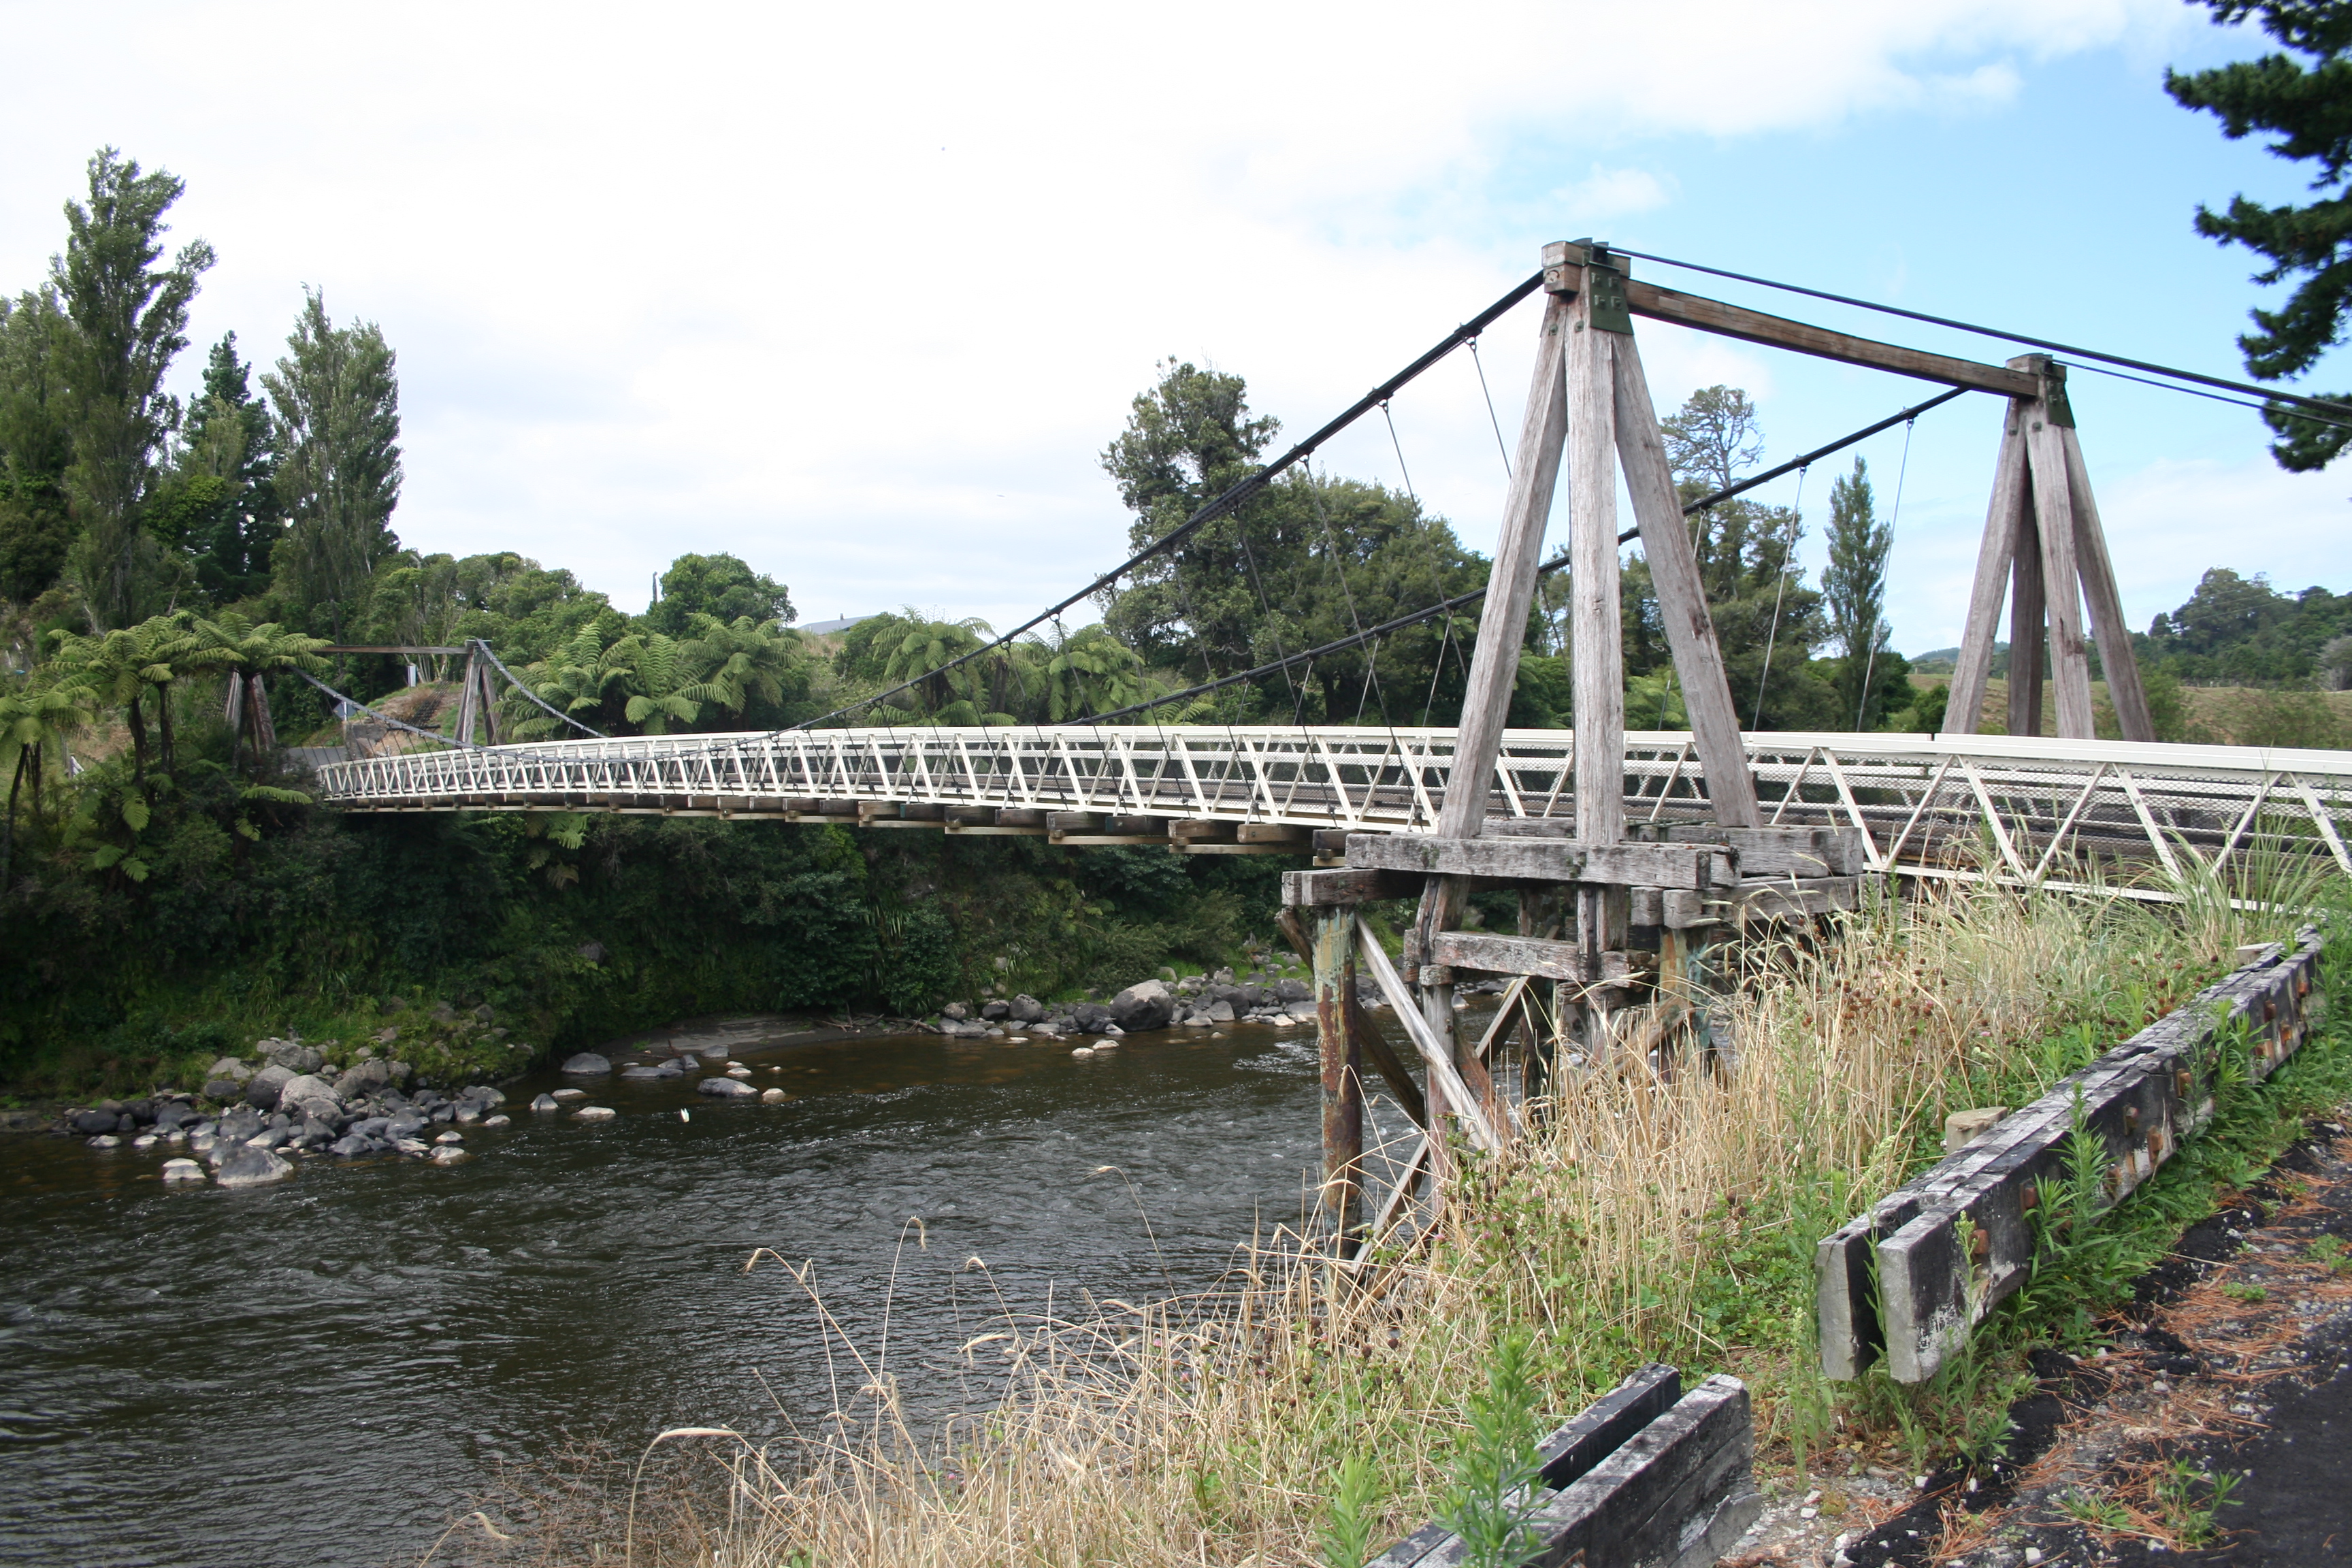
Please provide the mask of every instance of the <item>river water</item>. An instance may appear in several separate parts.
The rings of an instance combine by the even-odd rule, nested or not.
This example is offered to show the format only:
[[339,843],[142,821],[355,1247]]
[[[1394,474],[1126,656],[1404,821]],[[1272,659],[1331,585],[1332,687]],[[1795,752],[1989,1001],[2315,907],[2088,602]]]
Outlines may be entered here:
[[1121,1048],[1079,1058],[1067,1045],[884,1037],[735,1051],[759,1084],[794,1096],[782,1107],[713,1102],[682,1084],[597,1084],[590,1098],[620,1116],[589,1124],[524,1109],[552,1077],[508,1085],[511,1129],[467,1131],[467,1163],[302,1160],[294,1178],[263,1189],[164,1188],[158,1174],[166,1150],[98,1152],[68,1138],[0,1142],[0,1562],[254,1568],[414,1563],[441,1527],[507,1463],[538,1464],[572,1439],[601,1438],[632,1454],[665,1425],[730,1425],[756,1438],[810,1425],[835,1408],[825,1340],[804,1289],[775,1264],[743,1271],[755,1248],[809,1263],[827,1310],[871,1352],[888,1310],[890,1364],[916,1405],[934,1412],[989,1397],[962,1382],[955,1347],[989,1326],[998,1291],[1017,1309],[1196,1288],[1215,1279],[1255,1228],[1297,1220],[1318,1150],[1313,1031],[1243,1027],[1129,1037]]

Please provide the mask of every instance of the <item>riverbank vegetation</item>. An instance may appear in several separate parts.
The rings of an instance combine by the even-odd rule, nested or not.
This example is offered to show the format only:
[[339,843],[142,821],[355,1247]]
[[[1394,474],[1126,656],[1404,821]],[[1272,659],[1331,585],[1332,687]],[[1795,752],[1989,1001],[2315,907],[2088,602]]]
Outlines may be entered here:
[[[1522,1143],[1498,1158],[1470,1155],[1453,1208],[1424,1246],[1383,1256],[1370,1290],[1337,1285],[1298,1245],[1268,1238],[1212,1292],[981,1325],[965,1355],[1009,1379],[1003,1403],[931,1431],[903,1414],[881,1349],[832,1336],[827,1349],[865,1385],[824,1434],[755,1450],[715,1428],[674,1434],[651,1465],[584,1466],[558,1492],[534,1484],[485,1502],[506,1543],[465,1522],[451,1538],[467,1558],[577,1562],[1065,1565],[1280,1563],[1349,1564],[1451,1506],[1491,1445],[1499,1347],[1522,1346],[1523,1365],[1502,1370],[1531,1413],[1572,1413],[1647,1359],[1743,1377],[1756,1394],[1763,1471],[1809,1485],[1874,1464],[1907,1476],[1998,1442],[2032,1343],[2090,1343],[2095,1318],[2220,1194],[2249,1181],[2311,1115],[2352,1094],[2352,1037],[2336,1018],[2263,1087],[2229,1095],[2218,1122],[2034,1289],[2011,1300],[1933,1383],[1828,1384],[1812,1367],[1813,1251],[1819,1237],[1938,1158],[1944,1115],[1977,1105],[2017,1106],[2189,996],[2234,962],[2240,942],[2286,937],[2310,899],[2341,900],[2342,887],[2292,874],[2272,881],[2273,913],[2236,907],[2211,878],[2191,879],[2176,908],[1969,888],[1877,906],[1838,923],[1830,939],[1755,952],[1735,1005],[1738,1058],[1660,1077],[1640,1063],[1612,1063],[1569,1080]],[[2352,951],[2337,942],[2326,960],[2331,985],[2352,982]],[[802,1296],[784,1259],[755,1258],[779,1292]]]

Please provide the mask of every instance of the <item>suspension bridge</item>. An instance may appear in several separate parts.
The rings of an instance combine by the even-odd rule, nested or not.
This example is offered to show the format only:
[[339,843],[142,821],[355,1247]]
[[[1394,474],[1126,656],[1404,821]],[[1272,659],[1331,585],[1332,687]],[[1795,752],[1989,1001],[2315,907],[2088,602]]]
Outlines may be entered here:
[[[1454,728],[1115,726],[958,729],[901,726],[602,739],[414,751],[318,767],[319,793],[348,810],[596,812],[831,823],[870,828],[1038,837],[1074,846],[1156,845],[1188,853],[1343,856],[1348,834],[1432,834],[1452,785],[1458,732]],[[2022,737],[1775,732],[1743,737],[1768,825],[1852,829],[1864,871],[2077,888],[2093,864],[2119,871],[2102,889],[2162,896],[2134,885],[2128,868],[2216,865],[2288,835],[2322,847],[2352,875],[2352,753]],[[1575,734],[1563,731],[1505,731],[1484,806],[1488,832],[1564,826],[1572,818]],[[1623,812],[1635,835],[1660,835],[1714,821],[1689,732],[1639,731],[1625,735]]]
[[[1423,1174],[1441,1187],[1454,1134],[1490,1149],[1511,1136],[1513,1110],[1496,1080],[1514,1063],[1528,1091],[1559,1060],[1654,1059],[1708,1039],[1706,996],[1721,973],[1709,951],[1750,926],[1855,908],[1867,874],[2000,882],[2164,900],[2168,880],[2284,851],[2328,856],[2346,872],[2352,754],[2158,744],[2066,388],[2069,366],[2114,371],[2326,424],[2352,423],[2351,407],[1900,310],[1889,313],[2036,348],[1998,366],[1858,337],[1634,279],[1633,254],[1589,240],[1546,246],[1541,268],[1330,422],[1110,570],[993,642],[796,729],[761,734],[604,737],[515,678],[485,644],[470,645],[454,737],[374,714],[386,753],[319,767],[324,797],[356,811],[597,811],[854,822],[863,828],[1035,836],[1070,846],[1160,844],[1180,852],[1307,857],[1284,877],[1284,931],[1313,962],[1322,1078],[1324,1207],[1340,1260],[1412,1206]],[[1258,666],[1066,724],[1033,729],[889,724],[892,699],[988,655],[1162,559],[1182,588],[1186,544],[1527,299],[1542,295],[1537,355],[1486,586]],[[1972,392],[2002,403],[1990,498],[1942,735],[1761,732],[1740,725],[1686,517]],[[1641,317],[1943,385],[1942,394],[1750,479],[1685,503],[1671,468],[1633,329]],[[1278,673],[1297,703],[1293,670],[1441,616],[1479,602],[1480,619],[1510,634],[1475,638],[1457,727],[1161,724],[1152,713]],[[1640,540],[1689,731],[1626,731],[1620,550]],[[1506,724],[1538,578],[1568,570],[1574,731],[1513,731]],[[1364,1201],[1363,1078],[1372,1063],[1423,1131],[1387,1198]],[[499,677],[512,695],[581,733],[562,742],[499,745]],[[1461,1037],[1454,1002],[1459,972],[1510,976],[1496,1017],[1475,1042]],[[1425,1093],[1360,1010],[1359,967],[1377,984],[1425,1068]],[[1976,735],[2006,604],[2011,657],[2008,735]],[[1418,898],[1395,961],[1360,912],[1367,900]],[[1480,889],[1517,893],[1517,934],[1475,929],[1466,900]],[[2090,647],[2096,646],[2120,741],[2096,740]],[[1568,495],[1570,549],[1546,562],[1543,543],[1557,491]],[[2054,696],[2056,739],[2042,737],[2044,675]],[[1244,529],[1245,574],[1273,617]],[[1621,477],[1635,526],[1617,526]],[[1814,289],[1740,279],[1878,310]]]
[[[1496,712],[1465,714],[1465,727],[1169,725],[1152,715],[1233,686],[1283,676],[1339,652],[1370,649],[1409,625],[1475,612],[1487,587],[1115,711],[1054,727],[961,729],[890,723],[890,700],[1105,595],[1218,521],[1430,369],[1539,291],[1551,300],[1492,585],[1524,605],[1531,579],[1571,567],[1574,552],[1534,561],[1569,441],[1568,342],[1591,325],[1619,348],[1582,403],[1585,469],[1613,473],[1619,445],[1640,525],[1619,532],[1609,486],[1572,483],[1580,519],[1579,711],[1603,717],[1600,747],[1587,745],[1588,790],[1618,798],[1626,831],[1656,837],[1705,824],[1851,830],[1856,870],[2164,895],[2135,883],[2129,867],[2219,866],[2268,843],[2304,841],[2352,873],[2352,753],[2156,743],[2065,389],[2067,365],[2278,402],[2323,423],[2347,412],[2324,402],[1663,258],[1650,260],[2051,350],[1991,365],[1855,337],[1633,279],[1630,252],[1580,241],[1548,247],[1543,267],[1323,426],[1125,561],[992,642],[803,727],[771,733],[608,737],[549,705],[485,646],[363,651],[467,657],[453,737],[337,700],[363,719],[370,752],[317,766],[322,796],[357,812],[593,811],[853,823],[863,827],[1039,837],[1072,846],[1160,844],[1181,852],[1342,855],[1347,834],[1436,834],[1447,815],[1510,834],[1573,825],[1580,760],[1573,731],[1499,730]],[[1742,732],[1676,523],[1973,392],[2008,404],[1945,734]],[[1947,391],[1696,501],[1675,501],[1631,333],[1636,316],[1943,384]],[[1690,731],[1624,732],[1616,671],[1615,547],[1643,540],[1692,714]],[[2009,736],[1975,735],[2004,600],[2011,621]],[[573,741],[499,745],[501,700],[536,707],[579,733]],[[2089,642],[2100,647],[2122,742],[2093,740]],[[1496,706],[1504,666],[1483,642],[1470,705]],[[2057,740],[2041,737],[2044,673],[2055,696]],[[1455,790],[1465,741],[1483,790]]]

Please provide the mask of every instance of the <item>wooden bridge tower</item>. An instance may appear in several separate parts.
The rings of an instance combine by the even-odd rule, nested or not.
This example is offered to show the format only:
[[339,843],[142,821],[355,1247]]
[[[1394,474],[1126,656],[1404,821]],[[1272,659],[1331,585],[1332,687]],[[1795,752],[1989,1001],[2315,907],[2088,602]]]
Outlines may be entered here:
[[[2077,585],[2086,596],[2126,737],[2147,735],[2147,713],[2064,394],[2063,368],[2038,355],[1995,366],[1874,342],[1632,280],[1626,257],[1582,240],[1545,247],[1540,342],[1480,625],[1497,633],[1477,638],[1450,775],[1433,835],[1350,835],[1343,868],[1286,874],[1286,916],[1314,959],[1324,1100],[1323,1209],[1347,1258],[1364,1234],[1362,1071],[1371,1060],[1423,1129],[1420,1145],[1368,1227],[1375,1235],[1411,1203],[1423,1174],[1442,1179],[1449,1135],[1491,1148],[1510,1136],[1512,1121],[1486,1070],[1489,1050],[1517,1028],[1534,1070],[1553,1041],[1573,1039],[1592,1061],[1660,1044],[1686,1002],[1695,955],[1711,929],[1853,907],[1864,866],[1859,837],[1847,830],[1778,826],[1766,822],[1633,327],[1635,315],[2005,397],[2008,413],[1965,647],[1950,701],[1958,730],[1980,703],[2003,590],[2015,583],[2012,729],[2039,724],[2038,627],[2049,617],[2062,734],[2089,736],[2093,719]],[[1572,821],[1492,815],[1495,773],[1548,521],[1565,460],[1570,521],[1574,710]],[[1706,789],[1702,821],[1626,823],[1617,491],[1621,471],[1654,585]],[[1369,970],[1427,1067],[1426,1100],[1356,1009],[1357,969]],[[1476,1043],[1459,1037],[1454,1003],[1458,971],[1510,976],[1494,1024]],[[1462,929],[1466,896],[1479,887],[1518,890],[1518,931],[1511,936]],[[1357,906],[1405,896],[1419,901],[1399,963],[1391,963]],[[1636,1000],[1654,1004],[1652,1030],[1622,1042],[1614,1024]]]

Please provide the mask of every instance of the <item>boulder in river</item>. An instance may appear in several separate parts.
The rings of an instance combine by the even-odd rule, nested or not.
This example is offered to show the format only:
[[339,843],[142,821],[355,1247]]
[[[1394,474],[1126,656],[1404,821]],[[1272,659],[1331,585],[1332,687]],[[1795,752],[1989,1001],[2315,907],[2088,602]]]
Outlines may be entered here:
[[119,1121],[118,1113],[99,1110],[88,1110],[76,1113],[70,1120],[70,1124],[75,1131],[85,1135],[96,1135],[114,1132]]
[[430,1156],[433,1163],[439,1164],[451,1164],[466,1160],[468,1156],[463,1148],[452,1144],[435,1147]]
[[606,1057],[592,1052],[582,1052],[572,1057],[563,1063],[560,1070],[565,1075],[577,1076],[596,1076],[609,1074],[612,1070],[612,1065]]
[[1011,1023],[1026,1026],[1039,1023],[1046,1017],[1046,1009],[1034,998],[1025,994],[1015,995],[1009,1004],[1006,1017]]
[[760,1098],[764,1104],[779,1104],[786,1102],[789,1097],[784,1089],[773,1088],[761,1091]]
[[201,1164],[195,1159],[175,1158],[165,1162],[162,1169],[162,1178],[166,1184],[185,1182],[203,1183],[207,1179]]
[[342,1110],[342,1098],[326,1079],[315,1075],[304,1074],[289,1080],[280,1089],[279,1108],[302,1113],[320,1121],[331,1120]]
[[699,1093],[722,1098],[747,1098],[755,1096],[758,1092],[752,1086],[740,1079],[727,1077],[711,1077],[701,1079],[697,1087]]
[[271,1151],[249,1146],[241,1146],[234,1150],[219,1166],[214,1180],[221,1186],[235,1188],[256,1186],[279,1181],[292,1174],[293,1165]]
[[333,1087],[338,1094],[348,1100],[383,1087],[392,1081],[388,1063],[381,1059],[362,1060],[341,1074],[334,1080]]
[[559,1103],[551,1094],[541,1093],[531,1101],[530,1107],[533,1111],[549,1112],[559,1110]]
[[612,1109],[599,1106],[588,1105],[580,1108],[572,1112],[573,1120],[584,1121],[598,1121],[614,1119],[617,1113]]
[[278,1109],[283,1087],[298,1076],[290,1068],[273,1063],[259,1070],[245,1087],[244,1097],[247,1102],[257,1109],[266,1110]]
[[263,1041],[259,1049],[273,1062],[283,1066],[298,1075],[315,1073],[324,1065],[324,1057],[316,1049],[296,1041]]
[[1206,1011],[1207,1019],[1213,1024],[1233,1022],[1235,1016],[1234,1003],[1223,998],[1212,1002]]
[[495,1130],[510,1125],[512,1120],[502,1112],[487,1117],[480,1125],[485,1130]]
[[675,1072],[667,1074],[659,1068],[648,1064],[639,1063],[623,1069],[620,1076],[624,1080],[639,1081],[659,1080],[667,1076],[676,1076]]
[[1112,1019],[1125,1031],[1150,1030],[1166,1027],[1173,1013],[1173,1000],[1164,984],[1156,979],[1142,982],[1120,991],[1108,1004]]

